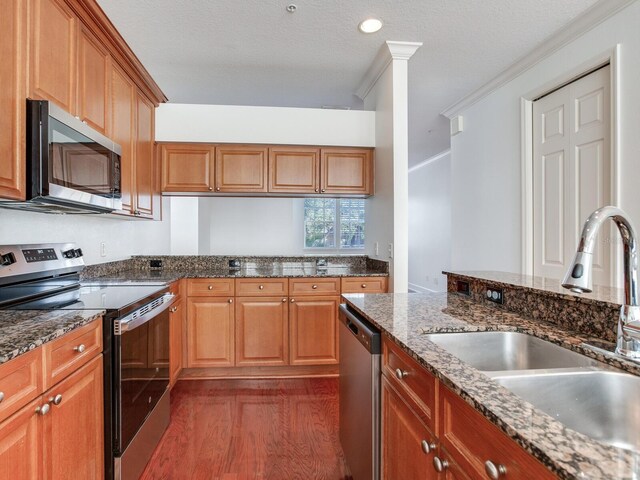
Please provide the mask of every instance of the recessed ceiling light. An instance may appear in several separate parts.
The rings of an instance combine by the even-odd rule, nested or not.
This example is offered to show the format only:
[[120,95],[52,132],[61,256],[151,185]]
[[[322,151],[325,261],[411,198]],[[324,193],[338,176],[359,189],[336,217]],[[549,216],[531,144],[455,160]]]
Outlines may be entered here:
[[364,33],[374,33],[380,30],[383,26],[383,22],[377,18],[371,17],[362,21],[358,26],[359,30]]

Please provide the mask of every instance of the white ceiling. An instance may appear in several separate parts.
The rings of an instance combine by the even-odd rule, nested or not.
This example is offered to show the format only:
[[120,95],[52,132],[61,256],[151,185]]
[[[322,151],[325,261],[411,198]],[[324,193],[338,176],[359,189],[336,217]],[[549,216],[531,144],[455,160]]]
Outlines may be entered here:
[[[410,132],[410,164],[414,164],[449,147],[448,121],[438,114],[444,108],[485,83],[592,5],[595,0],[234,0],[97,0],[101,6],[172,102],[187,103],[305,107],[320,107],[324,105],[344,105],[361,110],[362,102],[354,94],[362,78],[385,40],[416,41],[425,43],[409,62]],[[385,25],[378,34],[364,35],[357,30],[357,23],[371,14],[381,18]],[[293,2],[299,6],[295,14],[288,13],[284,7]]]

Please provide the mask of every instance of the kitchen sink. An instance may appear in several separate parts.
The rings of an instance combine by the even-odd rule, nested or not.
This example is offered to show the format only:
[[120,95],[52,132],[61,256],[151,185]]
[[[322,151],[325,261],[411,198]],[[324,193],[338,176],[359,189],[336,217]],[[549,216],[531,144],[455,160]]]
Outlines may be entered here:
[[606,371],[583,370],[575,372],[515,375],[500,377],[493,377],[495,381],[568,427],[604,443],[626,449],[640,451],[640,413],[634,400],[640,397],[640,378],[629,374]]
[[600,365],[597,361],[549,342],[542,340],[530,335],[514,332],[467,332],[459,333],[426,334],[426,338],[466,363],[478,370],[488,372],[561,368],[591,367]]

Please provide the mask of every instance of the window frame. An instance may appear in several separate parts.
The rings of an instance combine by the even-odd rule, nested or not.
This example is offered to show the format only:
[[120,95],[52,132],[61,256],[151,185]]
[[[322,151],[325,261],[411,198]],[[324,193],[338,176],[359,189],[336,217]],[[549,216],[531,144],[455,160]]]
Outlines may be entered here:
[[[340,204],[341,198],[321,198],[313,197],[308,199],[335,200],[335,213],[334,230],[336,233],[335,237],[337,246],[331,247],[306,247],[306,226],[305,203],[307,198],[303,199],[302,206],[302,236],[303,250],[308,253],[325,253],[347,255],[362,254],[365,250],[365,246],[359,247],[340,247],[341,233],[340,224],[341,226],[341,213]],[[366,239],[366,220],[365,218],[363,232]],[[360,200],[365,201],[365,199],[346,199],[349,200]],[[365,212],[366,210],[366,203],[365,205]]]

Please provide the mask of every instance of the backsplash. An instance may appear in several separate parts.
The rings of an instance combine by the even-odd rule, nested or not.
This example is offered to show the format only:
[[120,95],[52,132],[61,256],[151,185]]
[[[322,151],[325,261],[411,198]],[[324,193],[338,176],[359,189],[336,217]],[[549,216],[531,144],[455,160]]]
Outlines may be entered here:
[[[558,280],[501,272],[475,272],[447,272],[448,292],[458,292],[458,280],[468,282],[470,289],[470,297],[475,301],[497,308],[503,309],[540,321],[546,322],[609,342],[615,342],[620,306],[624,299],[622,290],[606,287],[595,287],[593,293],[585,295],[574,294],[562,288]],[[487,301],[487,289],[502,288],[504,301],[502,305]]]

